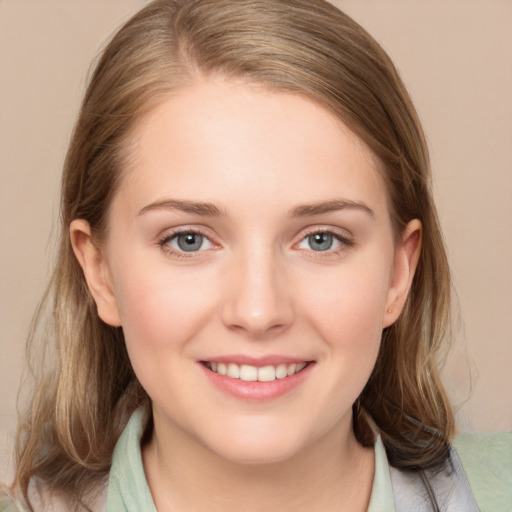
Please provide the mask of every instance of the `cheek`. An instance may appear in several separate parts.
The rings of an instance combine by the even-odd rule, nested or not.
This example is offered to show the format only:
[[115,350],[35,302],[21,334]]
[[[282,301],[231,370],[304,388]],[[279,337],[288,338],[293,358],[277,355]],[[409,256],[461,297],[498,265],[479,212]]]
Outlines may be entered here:
[[162,350],[168,348],[178,348],[193,336],[205,323],[214,307],[212,299],[216,295],[211,293],[207,284],[208,280],[193,273],[172,272],[168,267],[138,270],[136,265],[132,265],[129,272],[116,278],[116,293],[124,334],[129,352],[141,351]]
[[318,281],[313,289],[309,288],[308,299],[303,301],[305,308],[303,313],[321,337],[327,349],[324,356],[333,361],[332,372],[333,389],[337,389],[332,399],[342,402],[341,395],[349,402],[355,400],[362,390],[371,374],[379,352],[382,333],[382,320],[384,315],[390,273],[386,271],[386,265],[372,267],[365,265],[362,269],[350,268],[350,270],[340,272],[336,279],[327,279],[322,283]]
[[338,276],[326,276],[323,282],[317,281],[314,287],[303,288],[301,295],[306,308],[304,314],[310,317],[315,323],[316,327],[324,332],[327,338],[331,340],[342,339],[355,344],[361,344],[367,338],[380,337],[388,289],[389,274],[382,269],[373,269],[366,267],[359,271],[352,268],[341,271]]
[[206,286],[198,286],[194,279],[182,279],[179,274],[170,275],[167,271],[158,270],[139,272],[132,266],[132,271],[118,280],[119,286],[116,291],[126,346],[131,363],[137,378],[153,400],[162,402],[175,396],[173,394],[178,388],[162,384],[168,382],[171,376],[182,375],[181,361],[193,361],[190,355],[194,348],[194,340],[209,318],[212,310],[212,295]]

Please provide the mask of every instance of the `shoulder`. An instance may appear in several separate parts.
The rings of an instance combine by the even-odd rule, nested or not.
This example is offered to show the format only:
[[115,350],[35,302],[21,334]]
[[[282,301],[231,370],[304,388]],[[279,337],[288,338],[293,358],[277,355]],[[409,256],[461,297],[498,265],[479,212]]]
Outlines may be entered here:
[[454,439],[453,444],[455,450],[460,459],[478,505],[482,512],[510,512],[512,501],[512,431],[497,433],[461,433]]

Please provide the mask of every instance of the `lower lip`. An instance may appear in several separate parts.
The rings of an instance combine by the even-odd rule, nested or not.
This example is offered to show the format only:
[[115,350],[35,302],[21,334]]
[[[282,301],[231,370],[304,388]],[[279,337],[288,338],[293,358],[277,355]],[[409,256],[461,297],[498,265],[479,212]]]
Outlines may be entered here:
[[311,361],[304,369],[295,374],[282,379],[278,379],[268,382],[263,382],[255,381],[249,382],[221,375],[210,370],[201,363],[198,363],[209,380],[213,385],[222,391],[238,399],[253,401],[263,401],[275,399],[288,393],[299,386],[310,374],[315,364]]

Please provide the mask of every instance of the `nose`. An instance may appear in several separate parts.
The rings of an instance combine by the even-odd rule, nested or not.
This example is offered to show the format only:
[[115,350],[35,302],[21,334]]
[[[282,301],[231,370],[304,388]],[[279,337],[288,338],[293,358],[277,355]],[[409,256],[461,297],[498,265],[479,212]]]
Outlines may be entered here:
[[283,332],[293,323],[294,311],[292,299],[292,289],[284,263],[270,250],[255,252],[241,256],[230,267],[224,295],[225,299],[222,311],[222,320],[229,329],[242,332],[252,339],[265,339]]

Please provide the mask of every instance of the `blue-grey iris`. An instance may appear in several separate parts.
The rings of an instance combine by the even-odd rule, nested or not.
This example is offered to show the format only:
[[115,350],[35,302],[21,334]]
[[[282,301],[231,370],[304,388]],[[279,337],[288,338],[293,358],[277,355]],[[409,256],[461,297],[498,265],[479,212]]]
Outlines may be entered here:
[[308,239],[309,244],[312,250],[317,251],[324,251],[328,250],[332,247],[333,243],[333,235],[330,233],[316,233],[309,236]]
[[181,234],[177,236],[177,244],[180,249],[187,252],[191,252],[196,251],[200,249],[203,243],[203,236],[199,234],[195,233],[187,233],[185,234]]

